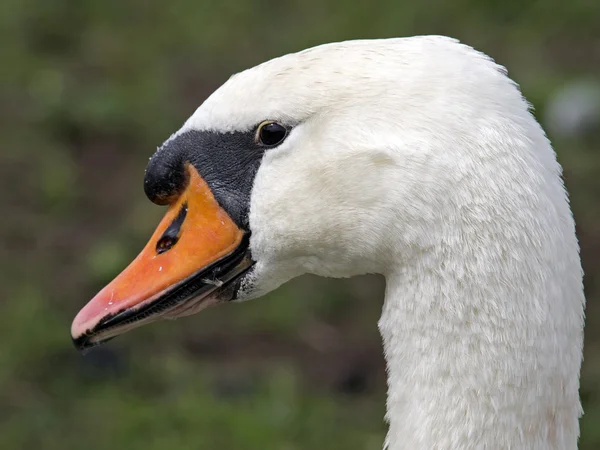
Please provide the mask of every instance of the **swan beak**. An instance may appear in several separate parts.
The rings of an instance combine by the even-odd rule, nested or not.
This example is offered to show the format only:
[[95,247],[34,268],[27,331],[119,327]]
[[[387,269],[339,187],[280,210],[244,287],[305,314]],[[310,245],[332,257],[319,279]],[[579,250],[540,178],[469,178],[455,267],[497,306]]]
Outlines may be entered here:
[[92,347],[138,326],[164,318],[175,318],[195,313],[208,306],[232,299],[235,294],[236,286],[234,282],[250,269],[253,263],[248,253],[248,236],[218,204],[207,184],[192,166],[187,166],[187,187],[171,205],[146,246],[130,265],[100,292],[78,313],[72,324],[71,333],[75,346],[81,350]]

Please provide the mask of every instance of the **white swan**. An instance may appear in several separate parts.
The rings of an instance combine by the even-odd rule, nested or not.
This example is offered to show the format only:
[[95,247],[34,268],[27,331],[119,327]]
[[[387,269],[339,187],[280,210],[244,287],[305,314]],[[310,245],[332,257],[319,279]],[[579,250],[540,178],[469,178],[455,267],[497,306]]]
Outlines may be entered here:
[[325,45],[278,58],[236,75],[219,88],[157,152],[148,165],[145,182],[146,194],[157,203],[170,205],[166,216],[140,256],[77,315],[71,330],[77,346],[86,348],[156,318],[187,315],[220,301],[258,297],[304,272],[333,277],[381,272],[388,284],[379,325],[388,367],[387,449],[575,449],[581,410],[578,394],[584,310],[582,275],[573,221],[554,151],[520,93],[503,68],[472,48],[443,37],[355,41]]

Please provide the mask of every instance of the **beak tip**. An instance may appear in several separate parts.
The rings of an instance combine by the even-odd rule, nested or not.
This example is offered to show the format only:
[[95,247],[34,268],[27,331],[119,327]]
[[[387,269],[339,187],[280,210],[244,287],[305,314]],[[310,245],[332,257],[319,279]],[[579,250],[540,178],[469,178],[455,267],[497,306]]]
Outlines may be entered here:
[[71,336],[74,342],[75,341],[82,338],[81,337],[87,334],[86,331],[87,331],[82,316],[82,311],[80,311],[74,319],[71,326]]
[[88,347],[87,343],[88,341],[86,336],[84,335],[77,337],[71,336],[72,340],[72,342],[75,347],[79,352],[84,353]]
[[80,351],[91,346],[97,345],[91,341],[91,337],[95,329],[98,325],[110,312],[108,308],[104,307],[105,299],[101,292],[79,311],[73,320],[71,327],[71,337],[74,344]]
[[95,340],[97,341],[92,340],[92,336],[88,331],[77,336],[72,334],[71,337],[72,342],[75,348],[84,356],[101,344],[113,339],[115,337],[110,337],[105,339]]
[[73,344],[79,352],[85,353],[92,347],[96,345],[91,339],[92,329],[91,322],[84,308],[77,315],[73,320],[70,333]]
[[79,327],[78,324],[77,317],[73,322],[71,329],[71,338],[72,342],[76,349],[82,352],[86,351],[84,350],[89,347],[89,333]]

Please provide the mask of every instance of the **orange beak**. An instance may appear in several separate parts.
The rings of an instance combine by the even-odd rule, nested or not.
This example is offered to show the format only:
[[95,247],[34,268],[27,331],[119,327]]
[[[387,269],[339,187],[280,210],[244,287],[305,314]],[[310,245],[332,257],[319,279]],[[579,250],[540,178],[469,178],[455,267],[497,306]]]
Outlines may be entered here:
[[191,314],[221,301],[232,291],[233,283],[253,265],[247,251],[248,237],[219,205],[207,184],[192,165],[187,165],[188,186],[172,204],[144,249],[127,268],[93,298],[78,314],[73,321],[71,332],[75,345],[81,349],[91,347],[138,326],[164,318],[174,318]]

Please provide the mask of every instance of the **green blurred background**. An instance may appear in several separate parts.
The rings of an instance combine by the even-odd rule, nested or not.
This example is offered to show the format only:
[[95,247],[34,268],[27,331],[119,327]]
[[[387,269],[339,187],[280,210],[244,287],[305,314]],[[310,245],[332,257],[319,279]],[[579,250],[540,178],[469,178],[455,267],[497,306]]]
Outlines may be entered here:
[[2,0],[0,7],[0,179],[3,194],[0,227],[0,449],[223,449],[318,449],[380,450],[384,436],[385,375],[376,323],[382,303],[383,280],[374,276],[342,281],[306,277],[293,282],[262,300],[213,309],[190,318],[143,327],[83,357],[70,345],[70,321],[81,306],[136,255],[165,211],[146,200],[141,186],[146,162],[157,146],[181,125],[200,103],[232,73],[282,54],[333,40],[447,33],[491,55],[518,81],[552,139],[564,169],[581,242],[588,304],[585,357],[581,393],[586,413],[582,421],[581,449],[600,449],[600,145],[600,4],[597,0],[545,1],[452,0],[390,1],[293,0],[289,2],[184,0],[159,1]]

